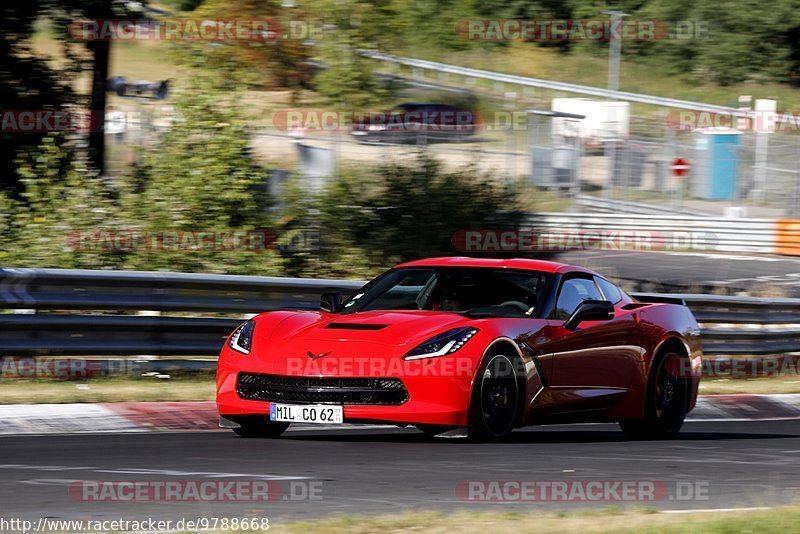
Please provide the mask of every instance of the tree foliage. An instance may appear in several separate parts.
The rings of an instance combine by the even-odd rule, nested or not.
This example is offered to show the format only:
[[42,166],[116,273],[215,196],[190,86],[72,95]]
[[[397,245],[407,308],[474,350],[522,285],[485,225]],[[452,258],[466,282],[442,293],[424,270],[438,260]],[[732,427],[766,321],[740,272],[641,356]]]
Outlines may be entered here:
[[[472,19],[498,19],[515,18],[549,20],[595,20],[608,18],[604,11],[615,9],[628,14],[628,20],[657,21],[673,34],[672,38],[623,42],[622,55],[647,62],[657,68],[683,75],[705,82],[710,81],[723,85],[749,80],[800,83],[800,4],[795,0],[775,0],[767,6],[755,0],[621,0],[601,3],[591,0],[371,0],[371,4],[382,7],[375,10],[376,19],[370,25],[387,37],[374,36],[374,42],[382,48],[408,52],[423,47],[426,52],[441,55],[453,50],[505,46],[506,42],[466,41],[458,37],[454,27],[457,22]],[[530,46],[556,47],[567,54],[604,53],[609,43],[605,40],[530,42]]]
[[83,159],[75,158],[64,148],[59,136],[51,134],[44,138],[35,155],[25,154],[17,162],[21,180],[21,199],[15,200],[0,194],[0,231],[3,235],[0,250],[0,261],[7,265],[63,268],[108,268],[122,265],[123,255],[93,251],[78,252],[81,232],[98,228],[124,228],[130,219],[122,208],[113,201],[105,185]]
[[319,231],[321,248],[316,254],[293,259],[290,268],[294,274],[336,275],[342,270],[349,271],[351,276],[363,273],[370,275],[395,263],[418,258],[458,253],[452,239],[458,231],[481,229],[515,229],[519,223],[516,194],[513,188],[500,184],[470,167],[454,171],[444,170],[437,161],[424,152],[411,162],[392,162],[373,169],[349,173],[330,183],[324,191],[314,198],[300,193],[289,198],[289,210],[299,225]]
[[54,136],[46,137],[34,155],[27,155],[18,161],[22,187],[20,201],[0,194],[0,261],[8,265],[73,268],[114,268],[277,275],[282,273],[282,260],[275,250],[258,246],[253,248],[214,246],[204,249],[196,244],[166,245],[151,239],[135,245],[124,236],[153,236],[160,233],[192,235],[201,232],[229,235],[251,231],[273,231],[269,197],[266,186],[266,170],[255,164],[250,151],[249,139],[235,105],[213,90],[206,88],[182,95],[176,102],[177,118],[170,129],[140,153],[140,162],[129,174],[112,181],[101,180],[80,157],[73,157]]
[[[268,210],[271,201],[266,188],[267,171],[254,162],[249,144],[250,140],[237,103],[237,93],[220,93],[201,75],[193,80],[194,86],[175,101],[176,118],[157,143],[144,149],[122,200],[136,222],[136,227],[146,232],[179,231],[213,231],[225,233],[268,230],[272,227]],[[232,250],[215,250],[200,252],[174,251],[144,251],[127,259],[127,266],[138,268],[166,268],[175,270],[270,274],[277,274],[279,260],[273,251],[238,249]]]
[[356,0],[321,0],[317,5],[318,12],[324,22],[324,32],[318,43],[316,57],[324,67],[315,77],[315,88],[339,107],[363,107],[378,99],[381,92],[377,84],[370,62],[361,56],[359,51],[373,46],[369,29],[370,22],[377,16],[377,12],[370,4]]
[[213,73],[220,89],[246,86],[257,87],[279,87],[291,89],[296,93],[301,89],[309,87],[313,69],[309,63],[312,52],[308,38],[309,26],[303,24],[298,28],[296,21],[311,21],[311,13],[303,7],[283,8],[281,0],[207,0],[190,13],[182,13],[183,17],[200,22],[204,20],[258,22],[267,27],[267,33],[258,38],[234,40],[213,43],[188,41],[175,43],[175,56],[181,64]]

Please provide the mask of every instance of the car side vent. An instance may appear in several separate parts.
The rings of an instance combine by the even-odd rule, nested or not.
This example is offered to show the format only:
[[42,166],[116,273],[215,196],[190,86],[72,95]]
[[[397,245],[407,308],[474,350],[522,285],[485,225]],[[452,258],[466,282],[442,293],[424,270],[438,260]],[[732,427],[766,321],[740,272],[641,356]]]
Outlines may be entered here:
[[655,303],[674,304],[683,306],[687,306],[685,302],[680,296],[675,296],[656,294],[636,294],[632,296],[639,302],[648,303]]
[[347,323],[330,323],[324,328],[331,329],[354,330],[370,330],[368,331],[380,330],[387,327],[389,325],[381,324],[369,324]]
[[648,303],[637,302],[633,302],[631,303],[625,304],[622,308],[622,309],[627,310],[632,310],[651,305]]

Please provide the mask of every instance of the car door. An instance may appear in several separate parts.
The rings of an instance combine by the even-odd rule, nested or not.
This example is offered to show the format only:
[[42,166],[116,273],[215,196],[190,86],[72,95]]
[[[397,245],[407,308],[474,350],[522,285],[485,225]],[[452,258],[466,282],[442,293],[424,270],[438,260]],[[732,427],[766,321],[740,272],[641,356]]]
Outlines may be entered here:
[[608,408],[619,402],[628,390],[640,386],[642,371],[642,349],[640,345],[640,328],[633,311],[625,309],[623,299],[617,298],[613,319],[601,321],[587,321],[580,324],[573,331],[564,327],[564,322],[583,300],[614,300],[618,295],[606,297],[593,276],[584,272],[565,277],[562,281],[554,309],[547,321],[547,345],[544,349],[552,359],[552,371],[550,383],[554,403],[580,410]]

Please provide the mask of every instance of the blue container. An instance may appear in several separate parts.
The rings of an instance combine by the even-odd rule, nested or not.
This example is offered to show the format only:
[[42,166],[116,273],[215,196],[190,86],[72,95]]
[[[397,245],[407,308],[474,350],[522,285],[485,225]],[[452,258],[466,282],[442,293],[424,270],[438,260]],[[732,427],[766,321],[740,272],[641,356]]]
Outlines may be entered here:
[[711,200],[732,200],[737,198],[738,187],[739,157],[742,131],[726,128],[706,128],[695,130],[695,162],[690,175],[692,182],[692,193],[694,197]]

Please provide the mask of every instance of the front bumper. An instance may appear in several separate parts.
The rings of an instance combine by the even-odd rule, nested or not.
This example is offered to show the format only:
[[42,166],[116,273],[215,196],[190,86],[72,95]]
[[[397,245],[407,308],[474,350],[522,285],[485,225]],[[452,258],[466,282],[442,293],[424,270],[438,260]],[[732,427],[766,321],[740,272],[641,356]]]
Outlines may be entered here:
[[[453,371],[459,368],[446,361],[449,357],[435,358],[428,361],[407,362],[416,372],[389,376],[374,374],[350,376],[336,376],[312,374],[295,374],[261,365],[255,359],[232,354],[226,349],[221,356],[217,374],[217,405],[221,417],[234,420],[243,416],[268,416],[271,404],[275,402],[294,404],[314,403],[320,400],[332,402],[344,406],[344,423],[379,422],[394,424],[420,424],[450,426],[463,426],[467,424],[471,388],[474,372],[474,364],[471,358],[460,366],[460,373]],[[392,404],[382,403],[364,404],[365,398],[358,398],[359,405],[347,403],[348,396],[305,397],[295,395],[284,400],[258,400],[251,398],[243,398],[242,391],[237,390],[239,374],[252,373],[291,379],[308,379],[313,384],[316,379],[340,379],[344,382],[367,379],[389,381],[400,380],[407,394],[406,400],[394,398]],[[382,402],[387,399],[375,397],[374,402]]]

